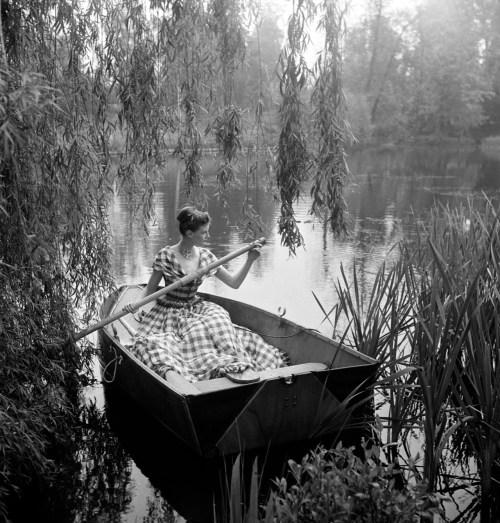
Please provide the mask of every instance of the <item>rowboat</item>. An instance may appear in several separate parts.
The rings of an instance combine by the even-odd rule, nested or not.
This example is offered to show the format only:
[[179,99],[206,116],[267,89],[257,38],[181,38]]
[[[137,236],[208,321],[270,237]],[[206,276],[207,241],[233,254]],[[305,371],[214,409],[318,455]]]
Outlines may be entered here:
[[[207,456],[230,454],[246,450],[309,440],[319,440],[325,436],[337,433],[349,424],[358,407],[370,397],[370,387],[378,365],[377,361],[324,336],[316,331],[302,327],[278,315],[235,300],[206,293],[200,293],[203,299],[216,303],[226,309],[234,323],[258,333],[265,341],[289,354],[292,365],[283,368],[261,371],[259,382],[238,384],[225,377],[191,383],[178,374],[164,379],[136,358],[129,349],[140,320],[132,315],[111,322],[98,330],[102,381],[119,386],[151,415],[200,455]],[[101,316],[104,320],[128,303],[132,303],[141,295],[143,285],[122,286],[106,300],[101,309]],[[149,303],[143,309],[147,311],[153,304]]]

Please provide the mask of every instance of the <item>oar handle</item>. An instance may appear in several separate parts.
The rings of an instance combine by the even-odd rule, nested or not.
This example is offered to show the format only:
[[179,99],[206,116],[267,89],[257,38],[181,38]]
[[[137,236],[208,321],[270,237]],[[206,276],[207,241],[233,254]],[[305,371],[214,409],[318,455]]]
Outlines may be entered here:
[[[261,238],[205,266],[201,269],[196,270],[173,283],[143,298],[132,304],[132,309],[138,309],[142,307],[146,304],[157,299],[162,296],[202,276],[210,271],[239,256],[251,250],[259,245],[264,245],[266,242],[265,238]],[[105,319],[76,334],[73,339],[76,341],[94,332],[128,314],[127,310],[121,309]]]

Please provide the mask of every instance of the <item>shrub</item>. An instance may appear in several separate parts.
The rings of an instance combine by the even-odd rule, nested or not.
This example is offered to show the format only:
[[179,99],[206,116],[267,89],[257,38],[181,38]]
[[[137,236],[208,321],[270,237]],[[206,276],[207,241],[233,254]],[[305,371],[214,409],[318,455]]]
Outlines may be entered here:
[[396,488],[399,472],[394,465],[385,465],[378,462],[373,451],[365,451],[365,459],[356,456],[352,448],[339,447],[329,450],[319,448],[306,455],[300,464],[291,460],[289,464],[291,475],[291,483],[284,478],[277,482],[277,489],[271,493],[266,509],[265,521],[288,522],[345,522],[349,521],[368,522],[385,522],[412,521],[418,518],[432,518],[434,514],[441,514],[444,510],[439,506],[443,496],[427,494],[425,484],[420,482],[408,483],[403,489]]

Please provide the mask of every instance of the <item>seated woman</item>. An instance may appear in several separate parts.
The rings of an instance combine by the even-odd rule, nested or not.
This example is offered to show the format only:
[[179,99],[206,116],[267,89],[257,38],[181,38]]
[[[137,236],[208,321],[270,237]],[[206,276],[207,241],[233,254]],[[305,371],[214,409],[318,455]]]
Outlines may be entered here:
[[[142,361],[160,375],[166,377],[168,371],[173,370],[191,382],[225,376],[237,382],[246,383],[260,380],[256,371],[285,366],[287,362],[284,353],[269,345],[256,334],[232,324],[227,311],[213,303],[204,301],[196,292],[204,279],[213,275],[232,288],[239,288],[254,262],[260,255],[260,246],[249,251],[245,263],[237,272],[231,273],[220,265],[203,276],[159,298],[153,308],[143,318],[131,351]],[[143,298],[155,292],[162,278],[168,285],[191,273],[208,265],[218,259],[203,245],[208,235],[210,218],[208,213],[199,211],[191,207],[184,207],[177,216],[181,238],[177,244],[161,248],[153,263],[153,272],[145,289]],[[125,309],[134,312],[129,304]]]

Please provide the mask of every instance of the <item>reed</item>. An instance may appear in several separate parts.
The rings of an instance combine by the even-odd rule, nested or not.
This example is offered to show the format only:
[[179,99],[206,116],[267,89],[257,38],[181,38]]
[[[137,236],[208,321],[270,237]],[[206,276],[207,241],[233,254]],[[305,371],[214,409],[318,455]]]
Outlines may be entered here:
[[408,467],[414,467],[409,447],[405,445],[413,431],[418,431],[424,435],[422,479],[431,493],[437,491],[439,478],[444,469],[443,456],[446,449],[459,458],[473,457],[478,465],[481,482],[481,515],[483,521],[490,521],[499,504],[497,492],[499,472],[498,452],[500,441],[499,411],[500,385],[498,344],[500,332],[498,248],[499,244],[498,217],[493,203],[485,198],[474,206],[471,202],[457,208],[435,207],[426,226],[417,228],[415,239],[399,244],[400,258],[389,268],[383,265],[376,275],[370,292],[363,293],[356,267],[349,279],[343,268],[336,289],[341,311],[345,314],[347,327],[343,337],[347,344],[381,361],[380,374],[376,387],[379,412],[387,413],[378,419],[383,430],[374,430],[386,439],[380,442],[390,461],[407,460]]
[[[458,440],[465,441],[466,452],[476,460],[481,481],[481,499],[480,508],[482,521],[492,521],[499,504],[498,486],[493,488],[499,479],[498,449],[500,442],[499,396],[500,378],[498,347],[499,321],[498,303],[499,291],[499,265],[498,250],[500,233],[497,213],[491,201],[485,198],[480,209],[474,208],[472,204],[453,210],[446,208],[435,209],[433,225],[428,234],[435,247],[430,255],[435,259],[443,280],[446,284],[449,299],[453,306],[451,310],[456,318],[453,335],[455,343],[460,346],[460,353],[453,366],[453,378],[450,382],[451,391],[449,410],[458,421],[461,436]],[[464,453],[464,447],[454,447],[455,453]]]
[[414,287],[415,275],[412,271],[412,257],[408,255],[407,259],[402,258],[390,268],[382,265],[375,278],[371,291],[366,298],[362,291],[356,265],[350,280],[342,267],[340,280],[336,286],[336,291],[339,298],[339,307],[347,319],[347,327],[342,338],[352,347],[380,361],[380,376],[376,387],[379,410],[387,410],[385,431],[378,431],[388,436],[384,446],[388,453],[388,458],[391,462],[396,459],[398,442],[407,440],[402,436],[414,425],[419,416],[419,408],[414,399],[416,383],[411,364],[411,354],[408,349],[408,337],[413,321],[411,294],[409,290]]

